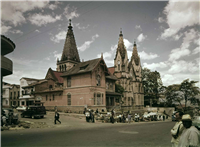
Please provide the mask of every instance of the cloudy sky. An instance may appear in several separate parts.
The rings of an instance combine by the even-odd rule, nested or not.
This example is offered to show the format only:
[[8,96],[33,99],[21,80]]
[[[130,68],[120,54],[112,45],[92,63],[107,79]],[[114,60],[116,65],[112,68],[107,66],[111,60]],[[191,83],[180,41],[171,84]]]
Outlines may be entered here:
[[151,1],[147,1],[138,2],[134,1],[120,2],[121,1],[113,2],[105,1],[101,2],[89,1],[85,2],[47,1],[5,2],[4,0],[1,4],[1,33],[8,37],[16,44],[15,51],[5,56],[13,60],[13,75],[7,76],[3,79],[6,82],[18,84],[21,77],[25,77],[43,79],[50,67],[56,71],[56,59],[61,57],[67,30],[69,19],[72,19],[72,23],[77,46],[81,60],[90,60],[99,57],[102,52],[108,67],[114,66],[114,58],[119,37],[120,27],[122,29],[125,45],[127,49],[129,60],[132,53],[134,39],[137,44],[142,66],[150,69],[153,71],[157,70],[161,75],[164,86],[173,84],[177,84],[188,78],[192,80],[200,81],[200,67],[199,63],[200,59],[199,38],[200,38],[199,25],[199,2],[182,1],[174,0],[172,1],[159,1],[155,2]]

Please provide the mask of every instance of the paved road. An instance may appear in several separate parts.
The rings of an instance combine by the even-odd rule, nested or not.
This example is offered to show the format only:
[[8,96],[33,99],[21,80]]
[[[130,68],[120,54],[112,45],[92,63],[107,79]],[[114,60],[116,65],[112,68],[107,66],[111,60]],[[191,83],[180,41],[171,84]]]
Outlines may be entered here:
[[[33,129],[13,131],[5,131],[1,132],[1,139],[2,147],[13,146],[23,147],[25,146],[29,147],[34,146],[40,147],[46,146],[50,147],[53,146],[57,147],[64,146],[88,146],[86,147],[101,146],[103,147],[108,146],[119,146],[126,147],[130,146],[135,147],[170,147],[171,145],[170,143],[171,137],[169,132],[175,123],[170,121],[164,122],[153,122],[141,123],[123,124],[119,123],[115,124],[105,123],[86,123],[85,120],[78,118],[72,119],[74,118],[65,117],[69,120],[69,124],[67,126],[67,121],[60,127],[49,128],[41,129]],[[64,115],[61,119],[65,120]]]

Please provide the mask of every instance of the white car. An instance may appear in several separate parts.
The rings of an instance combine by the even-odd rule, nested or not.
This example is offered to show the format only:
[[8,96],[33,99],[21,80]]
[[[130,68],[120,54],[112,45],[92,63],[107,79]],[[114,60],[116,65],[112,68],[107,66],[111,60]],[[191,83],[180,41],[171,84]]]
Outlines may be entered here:
[[27,107],[25,106],[20,106],[16,108],[18,111],[25,111]]

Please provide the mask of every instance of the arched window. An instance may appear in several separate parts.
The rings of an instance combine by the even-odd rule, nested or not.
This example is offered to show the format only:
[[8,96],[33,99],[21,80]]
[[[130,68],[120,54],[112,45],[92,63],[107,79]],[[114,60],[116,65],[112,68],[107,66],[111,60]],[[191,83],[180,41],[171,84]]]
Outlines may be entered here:
[[101,86],[101,76],[99,75],[97,75],[97,86]]
[[69,94],[71,93],[67,94],[67,101],[68,105],[71,105],[71,94]]
[[120,71],[120,61],[118,61],[118,71]]

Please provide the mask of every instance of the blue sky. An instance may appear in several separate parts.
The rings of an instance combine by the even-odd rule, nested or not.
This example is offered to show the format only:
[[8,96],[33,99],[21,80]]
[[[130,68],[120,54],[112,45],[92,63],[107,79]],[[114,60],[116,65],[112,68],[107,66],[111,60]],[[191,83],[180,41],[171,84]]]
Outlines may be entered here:
[[120,27],[122,29],[125,45],[127,49],[129,60],[132,54],[134,40],[136,41],[141,61],[142,67],[147,67],[153,71],[157,70],[161,74],[162,80],[164,85],[178,84],[187,79],[199,81],[200,77],[199,54],[199,39],[200,35],[199,30],[199,1],[181,1],[175,0],[173,1],[143,1],[139,2],[135,1],[128,1],[124,2],[118,1],[105,1],[101,2],[89,1],[85,2],[77,1],[27,1],[17,2],[3,1],[1,4],[1,33],[11,39],[15,43],[16,47],[14,51],[6,56],[13,61],[13,75],[7,76],[3,79],[6,82],[18,84],[21,77],[25,77],[43,79],[47,72],[48,68],[56,69],[56,60],[61,58],[61,54],[63,49],[68,25],[68,20],[72,18],[72,24],[76,42],[79,53],[80,59],[85,61],[99,57],[102,52],[108,67],[113,66],[119,37]]

